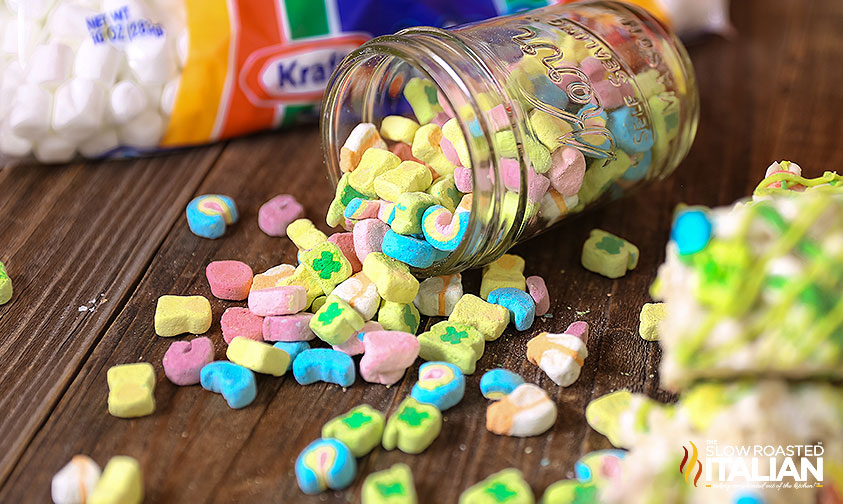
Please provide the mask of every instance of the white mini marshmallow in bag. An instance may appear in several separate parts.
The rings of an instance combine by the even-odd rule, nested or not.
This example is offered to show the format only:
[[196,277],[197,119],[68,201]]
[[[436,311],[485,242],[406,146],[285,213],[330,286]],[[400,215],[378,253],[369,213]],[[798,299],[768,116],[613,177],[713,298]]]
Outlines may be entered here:
[[119,82],[112,87],[110,98],[111,116],[116,124],[123,124],[131,120],[145,110],[148,106],[147,94],[143,88],[134,82],[125,80]]
[[74,58],[73,50],[64,43],[52,42],[36,46],[23,67],[27,70],[27,82],[54,88],[69,78]]
[[70,161],[74,157],[76,150],[76,142],[60,136],[56,134],[51,133],[39,140],[36,144],[34,150],[35,158],[42,163],[62,163]]
[[108,102],[106,89],[100,81],[78,78],[74,78],[59,87],[56,93],[53,105],[52,127],[55,132],[66,138],[79,141],[87,138],[102,127],[104,114]]
[[89,38],[84,40],[79,47],[76,54],[74,66],[74,76],[99,81],[106,86],[111,86],[115,81],[119,70],[123,61],[123,54],[111,45],[106,43],[96,43]]
[[150,149],[156,147],[164,131],[165,124],[163,119],[160,114],[151,110],[147,110],[130,121],[120,126],[118,134],[122,144],[141,149]]
[[10,129],[15,135],[31,141],[35,141],[49,132],[50,127],[53,98],[52,94],[39,85],[26,83],[21,85],[17,90],[9,116]]

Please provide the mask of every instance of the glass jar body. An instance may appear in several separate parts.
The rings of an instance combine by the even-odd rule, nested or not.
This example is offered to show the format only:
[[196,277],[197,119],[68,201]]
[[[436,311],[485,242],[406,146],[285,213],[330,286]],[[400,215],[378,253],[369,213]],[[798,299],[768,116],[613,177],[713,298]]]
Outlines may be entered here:
[[[341,178],[341,146],[357,123],[379,123],[385,116],[396,115],[416,116],[420,123],[451,121],[461,139],[454,165],[470,176],[471,197],[463,199],[462,207],[470,206],[470,216],[459,248],[418,273],[422,275],[447,274],[491,262],[516,243],[550,228],[568,216],[620,196],[637,187],[672,173],[690,149],[698,119],[698,97],[692,67],[679,41],[647,13],[617,2],[598,1],[554,6],[446,30],[414,28],[370,41],[345,59],[332,77],[322,108],[323,153],[332,182]],[[412,81],[429,83],[430,107],[422,117],[408,102],[405,89]]]

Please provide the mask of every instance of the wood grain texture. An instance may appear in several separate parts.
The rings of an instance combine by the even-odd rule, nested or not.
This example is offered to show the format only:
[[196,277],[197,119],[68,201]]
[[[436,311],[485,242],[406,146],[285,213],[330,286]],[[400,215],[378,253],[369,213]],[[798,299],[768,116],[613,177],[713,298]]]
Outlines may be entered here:
[[217,146],[165,158],[148,159],[124,163],[85,163],[64,167],[11,167],[0,171],[0,187],[5,188],[0,204],[0,234],[2,245],[0,255],[13,279],[14,301],[0,308],[0,412],[0,481],[4,480],[25,447],[60,398],[103,331],[130,294],[189,197],[222,149]]
[[[0,502],[46,502],[51,475],[76,453],[87,453],[103,465],[111,455],[128,454],[141,460],[149,502],[357,502],[364,475],[402,461],[413,468],[421,502],[455,502],[463,489],[504,467],[519,467],[538,496],[551,482],[572,476],[573,464],[586,451],[608,447],[608,442],[584,423],[583,408],[591,399],[623,387],[669,401],[674,396],[658,387],[658,346],[637,337],[638,310],[649,299],[648,288],[662,259],[673,209],[679,203],[723,205],[748,194],[773,159],[793,159],[812,177],[843,162],[843,46],[838,27],[843,25],[843,3],[741,0],[732,9],[738,34],[733,40],[710,39],[689,49],[697,71],[702,102],[700,130],[690,156],[673,176],[605,209],[569,221],[513,250],[527,260],[527,273],[545,276],[553,300],[550,318],[541,318],[528,333],[510,331],[488,346],[475,374],[468,378],[466,399],[446,414],[442,433],[429,449],[417,457],[379,448],[359,460],[358,476],[350,489],[307,498],[297,489],[292,464],[300,450],[319,435],[322,423],[362,402],[391,413],[418,377],[418,363],[401,382],[389,388],[359,382],[345,391],[333,385],[298,386],[291,377],[259,377],[255,403],[240,411],[230,410],[221,397],[196,387],[174,387],[164,376],[159,362],[172,340],[154,336],[152,320],[157,297],[164,294],[202,294],[211,297],[204,277],[206,263],[218,259],[242,259],[259,272],[280,262],[294,263],[294,248],[287,239],[269,238],[256,228],[258,206],[279,192],[294,194],[323,228],[322,216],[331,195],[313,180],[323,181],[317,133],[313,127],[231,141],[198,188],[182,181],[181,193],[223,192],[234,197],[241,211],[241,222],[220,240],[204,240],[190,234],[184,219],[177,219],[126,302],[112,308],[116,318],[71,333],[52,345],[64,349],[32,363],[27,375],[32,380],[52,371],[73,379],[34,439],[7,438],[26,448],[0,491]],[[559,406],[559,419],[549,434],[530,439],[498,437],[484,430],[486,402],[477,391],[482,370],[502,365],[549,390]],[[27,197],[19,193],[41,183],[16,170],[0,176],[15,189],[9,202],[0,202],[2,216],[12,214],[19,237],[9,253],[20,271],[39,268],[54,246],[46,237],[26,246],[35,230],[44,235],[58,225],[38,214],[23,216],[28,207],[62,219],[76,206],[75,191],[88,191],[93,201],[98,192],[76,180],[44,184],[46,208],[18,200]],[[526,340],[539,331],[563,331],[572,320],[583,319],[590,323],[589,356],[580,378],[572,387],[559,388],[525,359]],[[109,366],[141,360],[153,362],[158,374],[155,415],[128,421],[107,415],[105,374]],[[0,328],[26,324],[26,338],[52,339],[54,321],[40,313],[62,299],[65,304],[81,296],[65,271],[66,262],[57,261],[40,282],[41,297],[20,298],[0,311]],[[643,255],[637,269],[616,282],[584,271],[579,264],[580,249],[591,228],[600,227],[639,244]],[[110,274],[87,293],[133,285],[119,270],[120,254],[90,265]],[[76,260],[88,253],[91,242],[112,239],[79,225],[74,236],[64,237]],[[73,214],[98,223],[97,231],[106,229],[122,200],[105,201],[97,211],[76,209]],[[0,339],[2,373],[7,373],[9,359],[38,359],[19,350],[25,337],[19,336],[16,345]],[[245,304],[211,300],[215,321],[209,334],[223,359],[225,347],[220,334],[219,315],[227,307]],[[89,340],[96,344],[78,369],[56,356]],[[26,384],[3,385],[4,402],[17,411],[28,412],[24,399],[5,399],[5,395],[27,394]],[[479,290],[479,272],[468,272],[463,276],[467,293]],[[140,226],[136,221],[113,220],[112,226]],[[7,322],[12,310],[20,322]],[[27,280],[20,281],[27,297]]]

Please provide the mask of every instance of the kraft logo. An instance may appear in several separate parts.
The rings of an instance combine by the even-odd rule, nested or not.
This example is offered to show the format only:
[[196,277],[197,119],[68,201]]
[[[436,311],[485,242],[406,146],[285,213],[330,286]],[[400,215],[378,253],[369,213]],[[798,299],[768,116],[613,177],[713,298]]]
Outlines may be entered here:
[[253,104],[260,107],[273,107],[280,104],[303,103],[311,103],[320,100],[331,74],[345,56],[368,40],[369,36],[365,34],[352,34],[335,37],[326,38],[297,43],[285,43],[260,49],[249,56],[244,64],[239,76],[239,84],[246,95]]
[[690,478],[696,468],[696,475],[693,479],[693,484],[696,488],[699,479],[702,473],[702,467],[701,463],[698,459],[699,454],[697,446],[691,441],[692,450],[689,458],[689,450],[683,446],[684,456],[680,464],[680,473],[684,475],[685,482],[691,484]]

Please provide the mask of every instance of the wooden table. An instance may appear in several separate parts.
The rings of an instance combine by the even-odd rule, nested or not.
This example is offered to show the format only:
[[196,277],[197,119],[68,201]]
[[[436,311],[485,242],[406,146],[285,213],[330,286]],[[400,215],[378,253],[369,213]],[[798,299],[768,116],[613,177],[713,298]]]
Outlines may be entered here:
[[[258,272],[282,262],[295,263],[294,247],[287,239],[268,238],[255,225],[258,206],[277,193],[292,193],[305,204],[308,217],[322,223],[330,192],[314,190],[313,180],[324,180],[317,129],[310,127],[260,135],[167,156],[126,162],[79,163],[64,167],[17,167],[0,170],[0,255],[14,281],[15,297],[0,310],[0,502],[48,502],[51,476],[76,453],[88,454],[103,466],[112,455],[129,454],[142,462],[147,502],[356,502],[364,476],[403,461],[412,467],[421,502],[454,503],[463,489],[502,468],[519,467],[538,496],[553,481],[572,476],[573,463],[585,452],[610,446],[584,422],[584,408],[591,399],[624,387],[667,401],[672,396],[659,388],[659,348],[637,336],[638,313],[661,261],[673,210],[677,202],[723,205],[749,193],[772,160],[793,159],[811,176],[839,168],[842,160],[843,83],[843,3],[837,1],[742,0],[733,2],[732,14],[738,33],[732,41],[714,38],[690,48],[700,85],[702,109],[699,133],[689,157],[672,177],[608,208],[577,218],[513,251],[527,259],[527,272],[545,277],[552,297],[552,318],[542,318],[525,334],[510,329],[499,341],[489,344],[461,404],[446,412],[442,434],[418,457],[378,448],[360,460],[357,480],[349,490],[307,498],[297,489],[293,469],[295,457],[329,419],[363,402],[387,412],[406,396],[417,377],[417,365],[396,385],[388,388],[359,382],[347,390],[326,383],[301,387],[291,378],[258,377],[258,399],[244,410],[230,410],[221,397],[196,387],[175,387],[164,377],[160,362],[171,341],[153,334],[153,315],[158,295],[199,294],[211,298],[203,271],[209,261],[240,258]],[[477,391],[481,371],[497,366],[509,368],[547,389],[559,405],[559,419],[549,433],[529,440],[494,436],[483,427],[486,402]],[[590,353],[580,378],[572,387],[559,388],[525,358],[526,341],[539,331],[560,332],[578,317],[591,323]],[[156,412],[150,416],[130,421],[106,414],[106,371],[110,366],[138,361],[153,362],[157,371]],[[585,271],[579,264],[580,247],[594,226],[615,232],[639,245],[643,255],[637,269],[616,282]],[[189,232],[183,208],[194,195],[218,191],[235,197],[242,220],[220,240],[202,240]],[[231,303],[211,299],[215,320],[209,334],[215,343],[217,359],[225,356],[218,318]],[[464,274],[466,292],[478,292],[479,273]]]

